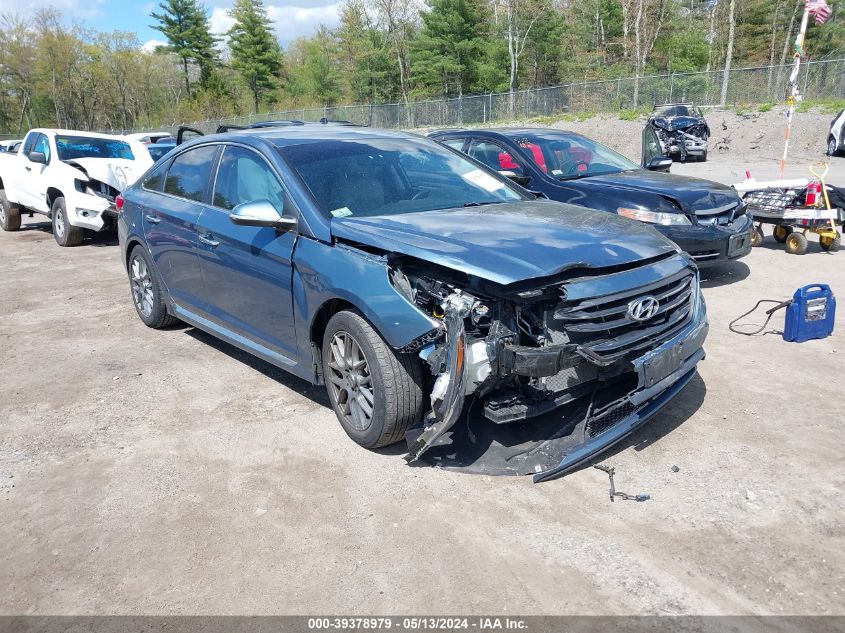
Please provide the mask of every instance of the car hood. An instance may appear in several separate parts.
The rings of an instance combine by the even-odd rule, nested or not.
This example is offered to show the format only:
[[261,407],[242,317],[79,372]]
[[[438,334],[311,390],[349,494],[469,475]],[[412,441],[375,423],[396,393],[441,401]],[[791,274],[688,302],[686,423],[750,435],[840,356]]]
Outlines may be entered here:
[[626,264],[678,251],[677,247],[650,227],[608,213],[550,201],[537,200],[457,209],[409,213],[388,216],[332,218],[332,233],[335,238],[413,257],[505,285],[554,275],[571,268],[597,268]]
[[616,189],[620,188],[657,194],[673,201],[685,211],[700,214],[713,213],[715,209],[726,208],[741,203],[737,193],[732,187],[711,181],[668,173],[643,170],[632,170],[611,174],[593,176],[582,180],[585,184]]
[[134,160],[128,159],[102,158],[88,157],[68,160],[63,162],[84,172],[89,178],[103,182],[122,192],[130,185],[134,183],[153,163],[152,159],[148,156],[144,157],[138,157]]

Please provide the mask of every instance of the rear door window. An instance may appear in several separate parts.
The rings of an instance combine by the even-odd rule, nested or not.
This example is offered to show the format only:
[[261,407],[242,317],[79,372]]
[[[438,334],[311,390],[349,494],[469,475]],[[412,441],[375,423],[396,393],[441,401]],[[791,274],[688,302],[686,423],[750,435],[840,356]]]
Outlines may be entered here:
[[465,138],[461,137],[462,138],[453,138],[442,140],[440,142],[456,150],[461,151],[465,142]]
[[493,142],[481,140],[474,140],[469,148],[468,155],[475,159],[494,171],[506,170],[511,171],[518,170],[519,166],[512,155],[500,145]]
[[203,203],[208,183],[211,179],[214,160],[218,149],[218,145],[205,145],[187,151],[174,158],[168,171],[164,186],[164,192],[176,196]]
[[281,215],[284,210],[285,191],[282,185],[275,173],[264,159],[254,151],[241,147],[229,145],[225,147],[216,176],[213,200],[213,205],[230,211],[242,203],[264,200],[269,201]]

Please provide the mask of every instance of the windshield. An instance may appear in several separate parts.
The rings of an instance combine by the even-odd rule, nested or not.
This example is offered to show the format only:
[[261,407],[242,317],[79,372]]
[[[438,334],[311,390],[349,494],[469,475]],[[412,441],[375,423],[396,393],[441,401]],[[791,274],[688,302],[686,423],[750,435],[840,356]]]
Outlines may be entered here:
[[282,147],[278,151],[303,180],[323,212],[335,217],[388,215],[517,201],[525,198],[502,178],[492,175],[458,154],[432,141],[424,139],[404,139],[359,138],[351,140],[329,140]]
[[128,143],[114,139],[80,136],[68,136],[60,135],[55,138],[59,159],[63,161],[90,157],[99,158],[122,159],[134,160],[134,156]]
[[684,105],[669,105],[665,106],[659,106],[654,109],[654,116],[674,117],[681,116],[701,116],[700,112],[697,107]]
[[530,160],[534,161],[543,171],[553,178],[560,180],[566,180],[621,172],[640,168],[638,165],[609,148],[587,138],[560,132],[543,132],[541,133],[520,135],[514,139]]

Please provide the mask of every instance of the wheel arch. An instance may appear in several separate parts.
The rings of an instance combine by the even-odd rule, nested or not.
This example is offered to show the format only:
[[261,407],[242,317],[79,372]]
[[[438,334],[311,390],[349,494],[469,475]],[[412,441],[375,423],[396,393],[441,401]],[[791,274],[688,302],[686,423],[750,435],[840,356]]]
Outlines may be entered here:
[[[309,339],[314,346],[317,354],[321,355],[322,346],[326,329],[331,318],[336,314],[344,310],[352,310],[360,314],[366,318],[361,310],[348,300],[340,298],[333,298],[324,302],[315,312],[310,324],[309,333]],[[373,323],[369,324],[381,335],[378,329]]]
[[47,205],[52,217],[52,207],[56,199],[65,197],[61,190],[55,187],[48,187],[46,194]]

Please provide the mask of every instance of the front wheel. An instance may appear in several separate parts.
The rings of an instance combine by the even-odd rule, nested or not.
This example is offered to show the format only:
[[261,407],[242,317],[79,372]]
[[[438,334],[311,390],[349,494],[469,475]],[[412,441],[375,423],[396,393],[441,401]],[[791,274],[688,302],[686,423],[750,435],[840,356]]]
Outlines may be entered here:
[[330,320],[325,331],[322,349],[323,374],[331,404],[342,427],[349,437],[365,448],[383,447],[401,440],[410,425],[420,419],[423,412],[422,366],[419,359],[411,354],[403,354],[393,350],[359,313],[347,310],[336,313]]
[[128,266],[133,304],[140,319],[149,327],[156,329],[170,326],[176,323],[177,319],[167,313],[162,285],[152,265],[149,257],[141,246],[136,246],[131,252]]
[[799,232],[793,232],[786,238],[785,245],[786,251],[791,254],[797,255],[801,255],[805,254],[808,248],[808,241],[805,235]]
[[20,208],[10,203],[4,189],[0,189],[0,228],[5,231],[16,231],[20,229],[21,221]]
[[835,156],[837,153],[837,148],[838,150],[836,138],[832,136],[828,139],[827,154],[829,156]]
[[80,245],[83,240],[83,228],[72,226],[69,222],[66,207],[65,198],[59,197],[54,200],[51,209],[53,233],[55,241],[61,246],[66,247],[72,247]]

